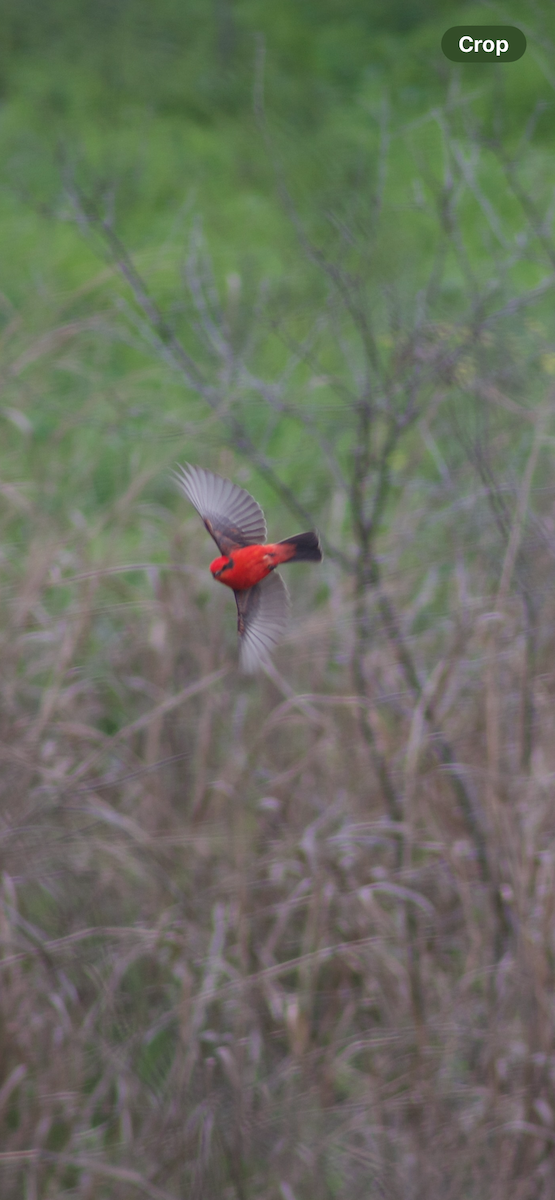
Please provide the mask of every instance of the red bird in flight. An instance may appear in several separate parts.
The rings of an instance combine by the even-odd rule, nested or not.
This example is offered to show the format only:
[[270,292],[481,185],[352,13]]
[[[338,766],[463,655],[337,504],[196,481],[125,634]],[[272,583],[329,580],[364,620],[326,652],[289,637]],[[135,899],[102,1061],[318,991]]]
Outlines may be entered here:
[[266,543],[267,531],[263,510],[250,494],[230,481],[203,468],[188,465],[174,473],[177,483],[198,512],[222,554],[211,563],[210,569],[214,578],[233,589],[237,606],[240,661],[243,671],[252,672],[268,659],[284,631],[287,621],[289,600],[286,587],[275,568],[280,564],[292,561],[321,562],[323,557],[318,535],[312,531],[295,535],[277,543]]

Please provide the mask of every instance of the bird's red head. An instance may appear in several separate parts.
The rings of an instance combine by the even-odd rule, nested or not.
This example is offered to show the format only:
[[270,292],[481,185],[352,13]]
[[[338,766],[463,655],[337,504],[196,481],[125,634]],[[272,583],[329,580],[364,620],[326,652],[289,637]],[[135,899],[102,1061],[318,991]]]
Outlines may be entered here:
[[210,571],[215,578],[219,578],[222,571],[228,568],[232,565],[232,561],[229,556],[224,555],[215,559],[210,565]]

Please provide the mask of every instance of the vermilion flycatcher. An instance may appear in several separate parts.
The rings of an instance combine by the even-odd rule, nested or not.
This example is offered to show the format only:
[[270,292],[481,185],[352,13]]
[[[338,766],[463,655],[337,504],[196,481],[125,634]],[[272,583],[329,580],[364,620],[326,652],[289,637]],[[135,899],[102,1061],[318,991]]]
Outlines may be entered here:
[[238,614],[238,627],[241,667],[249,673],[268,660],[286,626],[289,603],[287,589],[275,568],[280,564],[291,561],[321,562],[323,556],[318,535],[312,531],[296,535],[274,544],[266,544],[267,531],[263,510],[250,494],[230,481],[203,468],[188,465],[174,473],[177,483],[198,512],[220,551],[221,557],[216,558],[210,566],[213,577],[234,590]]

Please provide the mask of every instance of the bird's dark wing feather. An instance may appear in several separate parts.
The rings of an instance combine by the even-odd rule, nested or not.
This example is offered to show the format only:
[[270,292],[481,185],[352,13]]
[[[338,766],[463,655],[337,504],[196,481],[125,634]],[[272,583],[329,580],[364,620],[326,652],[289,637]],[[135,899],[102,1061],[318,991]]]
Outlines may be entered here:
[[235,549],[249,545],[265,543],[267,535],[264,515],[259,505],[249,493],[226,479],[203,468],[187,465],[173,473],[178,485],[199,513],[222,554],[230,554]]
[[289,596],[283,580],[278,572],[274,571],[257,585],[243,591],[234,591],[238,613],[238,623],[240,662],[242,669],[249,674],[269,660],[271,654],[280,640],[286,628],[289,608]]

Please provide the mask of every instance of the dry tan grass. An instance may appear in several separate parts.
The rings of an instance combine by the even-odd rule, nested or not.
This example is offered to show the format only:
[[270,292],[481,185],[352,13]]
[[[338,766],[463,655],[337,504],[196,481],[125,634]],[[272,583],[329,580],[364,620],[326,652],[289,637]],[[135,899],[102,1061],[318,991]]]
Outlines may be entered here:
[[[349,663],[353,636],[351,587],[327,564],[331,599],[309,614],[314,575],[303,574],[296,624],[271,676],[247,682],[235,670],[233,614],[201,569],[204,535],[166,523],[168,567],[130,572],[96,567],[93,534],[60,534],[46,522],[23,558],[6,561],[3,579],[1,721],[2,902],[0,907],[2,1052],[0,1173],[2,1200],[213,1197],[291,1200],[325,1197],[533,1199],[552,1196],[555,1135],[553,974],[555,887],[552,602],[548,596],[538,617],[541,652],[535,669],[536,741],[530,763],[523,765],[522,701],[525,664],[521,613],[506,571],[494,616],[491,598],[480,599],[479,563],[467,564],[466,585],[453,571],[445,619],[415,633],[419,607],[394,567],[417,517],[407,511],[391,534],[391,577],[409,641],[428,680],[419,703],[410,698],[391,644],[376,636],[362,664],[366,693],[354,692]],[[484,883],[471,839],[430,739],[430,706],[471,782],[493,883]],[[400,820],[391,821],[360,719],[363,710],[404,804]],[[512,924],[499,941],[492,893],[499,888]],[[133,520],[134,497],[118,508],[120,521]]]

